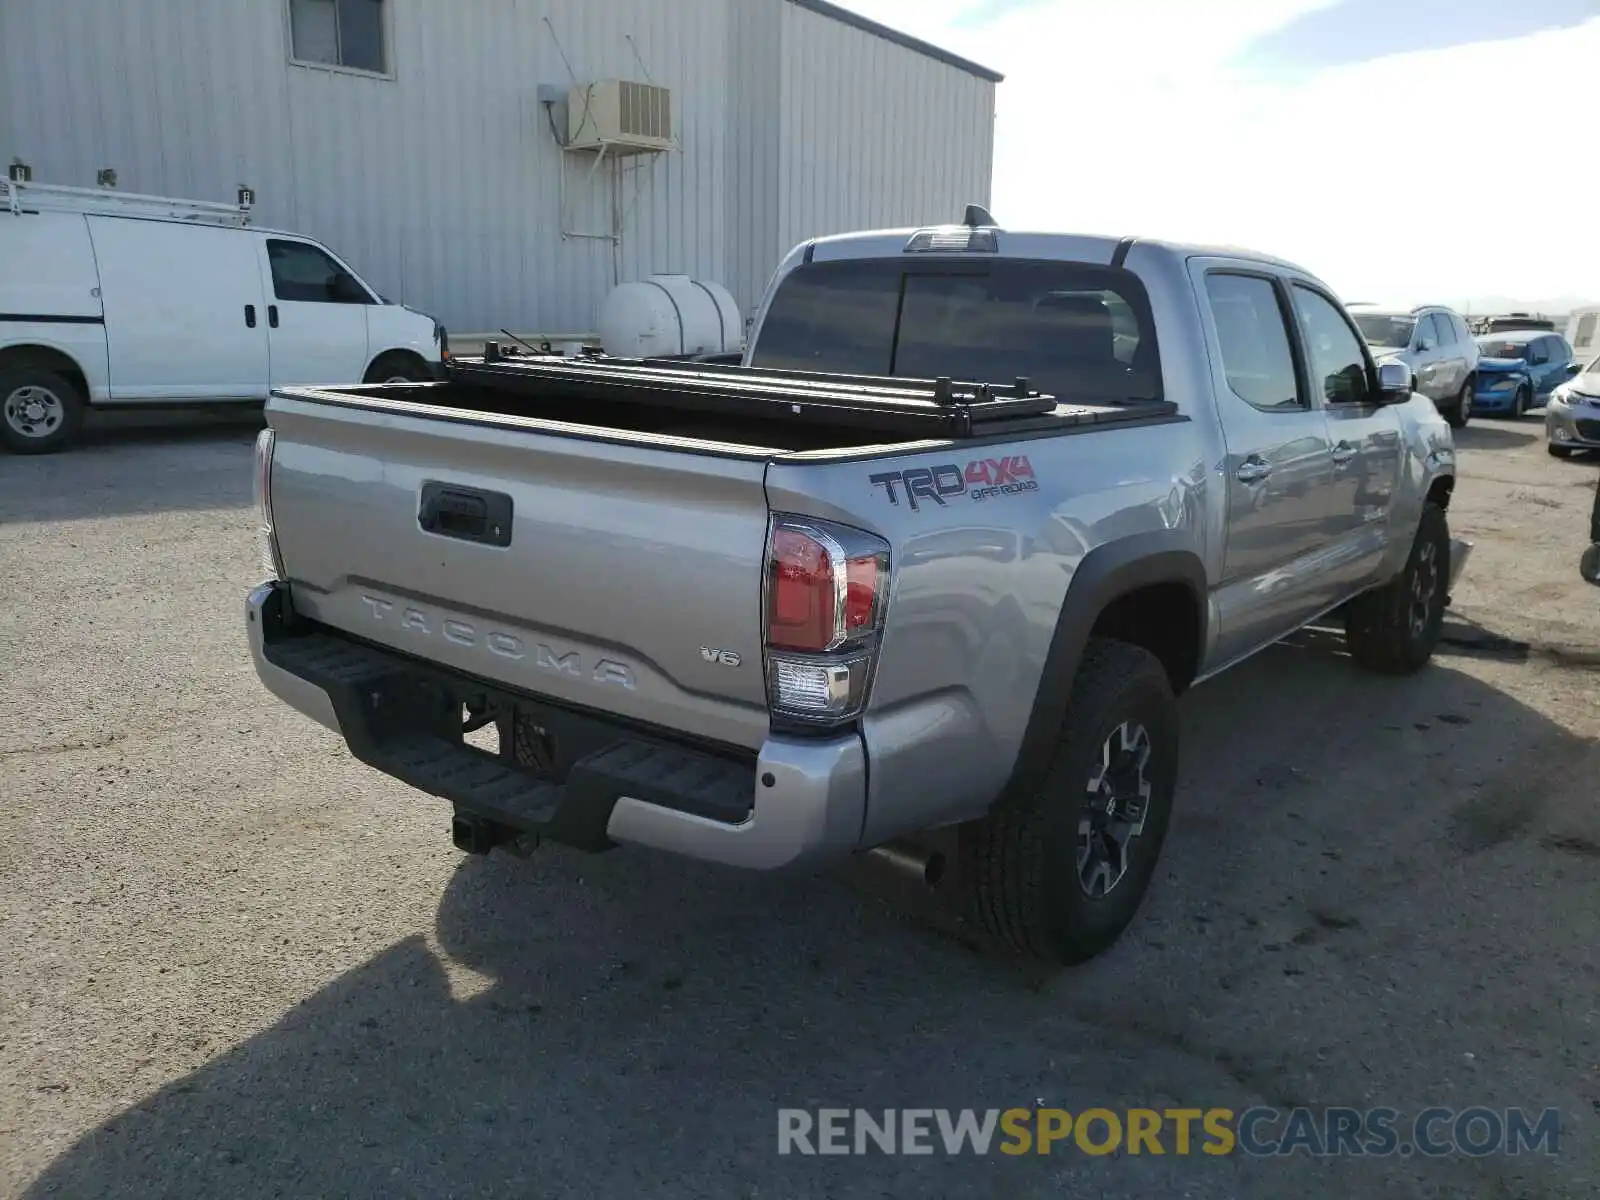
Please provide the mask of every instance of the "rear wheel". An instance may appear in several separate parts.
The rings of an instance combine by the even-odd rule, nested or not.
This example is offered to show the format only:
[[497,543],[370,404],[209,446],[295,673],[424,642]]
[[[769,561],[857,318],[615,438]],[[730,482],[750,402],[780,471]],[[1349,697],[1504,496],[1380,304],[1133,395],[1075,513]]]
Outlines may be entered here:
[[380,356],[368,370],[364,383],[392,383],[425,382],[433,380],[433,374],[419,357],[411,354],[392,352]]
[[1430,501],[1425,505],[1407,565],[1391,582],[1351,600],[1345,611],[1346,642],[1352,657],[1359,666],[1379,673],[1396,675],[1413,673],[1428,663],[1440,639],[1449,585],[1450,540],[1444,510]]
[[24,454],[42,454],[61,450],[75,438],[84,417],[85,401],[78,388],[60,374],[40,368],[24,366],[0,372],[0,441],[13,452]]
[[1134,918],[1150,882],[1168,826],[1175,789],[1179,742],[1177,704],[1165,669],[1150,652],[1122,641],[1091,640],[1073,685],[1066,721],[1045,779],[1032,793],[1002,802],[988,817],[963,831],[972,888],[980,921],[994,938],[1018,954],[1068,964],[1084,961],[1110,947]]

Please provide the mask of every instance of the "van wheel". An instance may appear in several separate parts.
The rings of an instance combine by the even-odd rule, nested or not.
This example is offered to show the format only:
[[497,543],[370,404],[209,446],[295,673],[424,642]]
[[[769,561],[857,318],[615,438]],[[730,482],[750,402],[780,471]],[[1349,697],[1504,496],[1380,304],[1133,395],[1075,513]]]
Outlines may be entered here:
[[365,383],[398,383],[431,381],[434,377],[420,358],[409,354],[392,352],[380,356],[369,369],[364,380]]
[[1436,504],[1426,502],[1406,567],[1389,583],[1360,595],[1345,607],[1346,644],[1355,662],[1366,670],[1399,676],[1417,671],[1429,661],[1441,637],[1449,579],[1450,542],[1445,512]]
[[24,366],[0,372],[0,441],[13,452],[23,454],[40,454],[58,451],[75,439],[84,418],[85,401],[78,388],[60,375],[42,368]]
[[1066,721],[1043,783],[1030,794],[1002,801],[987,817],[962,831],[968,876],[979,920],[994,939],[1020,955],[1067,964],[1083,962],[1110,947],[1134,918],[1149,885],[1167,831],[1176,783],[1179,735],[1178,708],[1167,673],[1156,658],[1143,648],[1115,640],[1092,639],[1073,684]]

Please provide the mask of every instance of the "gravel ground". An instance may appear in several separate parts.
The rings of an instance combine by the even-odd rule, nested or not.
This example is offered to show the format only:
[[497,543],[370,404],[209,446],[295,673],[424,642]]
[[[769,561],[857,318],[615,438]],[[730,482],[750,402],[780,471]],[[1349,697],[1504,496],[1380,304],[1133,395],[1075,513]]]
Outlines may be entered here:
[[[465,860],[449,846],[446,808],[356,764],[335,737],[272,701],[254,680],[242,642],[241,597],[254,578],[248,423],[103,428],[81,450],[48,459],[0,458],[0,879],[0,1194],[7,1196],[1059,1196],[1594,1196],[1600,1188],[1600,811],[1600,595],[1576,576],[1596,464],[1547,458],[1535,423],[1477,422],[1465,432],[1453,527],[1479,541],[1436,665],[1403,682],[1356,674],[1332,637],[1302,635],[1185,698],[1185,775],[1162,873],[1138,922],[1107,957],[1047,978],[971,950],[949,913],[856,873],[810,879],[751,877],[636,851]],[[1323,1159],[1186,1156],[778,1157],[778,1106],[1010,1107],[1038,1102],[1063,1108],[1287,1105],[1560,1107],[1559,1156]]]

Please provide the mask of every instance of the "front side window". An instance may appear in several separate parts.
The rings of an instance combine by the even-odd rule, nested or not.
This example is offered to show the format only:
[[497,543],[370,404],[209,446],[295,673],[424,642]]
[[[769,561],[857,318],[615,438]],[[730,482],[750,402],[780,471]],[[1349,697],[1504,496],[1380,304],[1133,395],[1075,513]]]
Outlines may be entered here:
[[1251,406],[1268,411],[1290,411],[1309,407],[1299,393],[1290,340],[1273,282],[1257,276],[1213,272],[1206,276],[1207,295],[1219,341],[1224,370],[1230,389]]
[[384,28],[383,0],[290,0],[292,56],[298,62],[323,64],[382,74],[388,72]]
[[1297,283],[1292,289],[1295,309],[1307,355],[1313,387],[1320,387],[1329,404],[1357,404],[1369,401],[1371,387],[1366,360],[1360,340],[1337,306],[1322,294]]
[[1012,260],[940,262],[878,259],[802,265],[780,283],[759,332],[751,362],[758,367],[836,373],[879,374],[925,379],[947,376],[958,381],[1007,385],[1024,376],[1031,387],[1068,402],[1116,402],[1160,397],[1160,371],[1148,301],[1139,282],[1126,272],[1078,263]]
[[309,244],[269,238],[267,245],[275,296],[282,301],[334,303],[371,303],[370,298],[356,281],[326,253]]

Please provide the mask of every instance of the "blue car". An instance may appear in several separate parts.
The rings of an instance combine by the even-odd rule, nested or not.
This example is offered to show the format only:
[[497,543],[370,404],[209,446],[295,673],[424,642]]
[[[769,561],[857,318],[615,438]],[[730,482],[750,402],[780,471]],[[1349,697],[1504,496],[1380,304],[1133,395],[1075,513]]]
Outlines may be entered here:
[[1542,330],[1526,329],[1485,335],[1476,339],[1480,354],[1473,408],[1486,413],[1498,413],[1521,417],[1529,410],[1543,404],[1555,388],[1571,379],[1580,369],[1571,346],[1562,336]]

